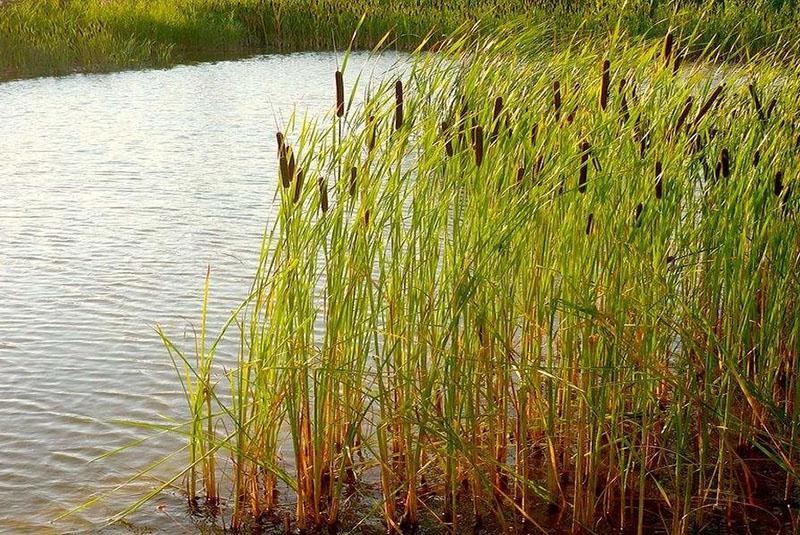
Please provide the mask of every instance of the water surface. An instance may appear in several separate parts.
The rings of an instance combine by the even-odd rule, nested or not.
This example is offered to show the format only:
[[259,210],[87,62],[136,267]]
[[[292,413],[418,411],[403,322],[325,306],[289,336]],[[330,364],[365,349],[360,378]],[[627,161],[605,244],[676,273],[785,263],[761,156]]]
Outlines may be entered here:
[[[183,418],[184,408],[174,370],[154,331],[155,322],[190,347],[200,308],[202,285],[207,266],[211,266],[211,312],[216,325],[244,298],[257,259],[262,233],[272,218],[276,185],[275,132],[296,108],[320,115],[332,109],[333,76],[339,57],[333,53],[271,56],[161,70],[16,81],[0,85],[0,429],[0,533],[55,533],[91,531],[155,482],[144,482],[104,500],[102,504],[55,523],[53,519],[97,493],[110,491],[129,476],[181,445],[174,437],[161,437],[119,456],[88,463],[104,452],[153,433],[123,424],[119,420],[158,422],[160,417]],[[159,498],[112,532],[192,531],[182,499],[176,494]],[[384,77],[402,58],[387,53],[375,59],[356,53],[347,69]],[[185,458],[180,454],[154,471],[161,478],[169,477]]]

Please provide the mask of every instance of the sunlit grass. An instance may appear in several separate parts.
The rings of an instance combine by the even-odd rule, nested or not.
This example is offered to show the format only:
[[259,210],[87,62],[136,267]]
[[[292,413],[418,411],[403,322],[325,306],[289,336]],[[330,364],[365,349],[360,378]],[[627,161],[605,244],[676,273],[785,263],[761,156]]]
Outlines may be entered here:
[[550,42],[567,42],[575,34],[605,36],[617,27],[630,36],[662,37],[670,27],[679,27],[697,35],[696,44],[712,43],[726,54],[738,57],[766,49],[794,37],[799,19],[792,2],[785,0],[668,1],[660,0],[614,0],[607,2],[544,0],[401,0],[390,2],[376,0],[15,0],[0,7],[0,78],[9,78],[166,65],[252,53],[342,49],[348,47],[353,30],[365,16],[354,47],[370,49],[389,31],[391,45],[404,50],[412,49],[431,31],[435,42],[465,24],[480,20],[487,31],[514,18],[548,25],[549,31],[541,37]]

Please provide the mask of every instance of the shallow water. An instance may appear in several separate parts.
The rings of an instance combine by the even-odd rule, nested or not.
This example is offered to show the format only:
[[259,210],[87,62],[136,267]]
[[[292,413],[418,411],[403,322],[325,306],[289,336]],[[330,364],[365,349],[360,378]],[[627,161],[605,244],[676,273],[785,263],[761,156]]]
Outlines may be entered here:
[[[179,67],[171,69],[18,81],[0,85],[0,417],[0,533],[34,533],[92,531],[155,482],[149,481],[112,495],[97,506],[53,523],[53,519],[99,492],[108,492],[132,474],[181,446],[175,437],[161,437],[118,456],[88,463],[102,453],[153,432],[125,425],[118,420],[156,421],[184,416],[180,387],[171,364],[153,329],[156,323],[191,348],[206,267],[211,266],[211,314],[217,326],[245,295],[253,272],[263,231],[271,221],[276,183],[275,130],[296,108],[320,115],[332,109],[333,77],[339,56],[331,53],[262,56],[240,61]],[[119,525],[108,531],[137,532],[142,529],[176,532],[192,528],[183,501],[175,494],[155,500],[132,518],[132,525]],[[358,53],[352,57],[347,73],[383,76],[402,60],[397,54],[384,54],[376,59]],[[181,453],[153,472],[160,478],[170,477],[185,458]]]

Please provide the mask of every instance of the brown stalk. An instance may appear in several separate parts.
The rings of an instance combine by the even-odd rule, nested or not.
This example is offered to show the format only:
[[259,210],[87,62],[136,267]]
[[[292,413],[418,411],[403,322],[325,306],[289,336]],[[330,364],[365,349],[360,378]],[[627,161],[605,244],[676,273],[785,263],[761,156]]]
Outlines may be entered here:
[[677,135],[680,131],[684,125],[687,119],[692,107],[694,98],[690,95],[687,99],[684,107],[673,130],[673,135]]

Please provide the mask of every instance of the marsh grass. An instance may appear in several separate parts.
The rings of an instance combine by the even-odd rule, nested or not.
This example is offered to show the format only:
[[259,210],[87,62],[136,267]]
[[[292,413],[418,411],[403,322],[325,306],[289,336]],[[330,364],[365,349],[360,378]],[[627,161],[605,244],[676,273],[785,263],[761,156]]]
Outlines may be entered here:
[[[426,520],[459,533],[472,524],[545,532],[545,525],[575,532],[615,528],[638,533],[654,528],[676,534],[696,532],[714,521],[745,530],[749,514],[789,503],[786,514],[763,514],[760,521],[781,530],[796,520],[800,367],[800,230],[797,198],[789,193],[797,186],[800,73],[770,54],[736,66],[714,64],[715,50],[676,72],[668,61],[691,43],[677,34],[664,43],[639,42],[611,34],[600,56],[595,43],[578,40],[555,54],[527,27],[513,25],[489,39],[458,33],[436,54],[416,54],[409,74],[371,87],[363,106],[352,105],[357,88],[344,66],[331,80],[330,120],[288,123],[278,138],[278,222],[265,239],[250,298],[229,322],[240,331],[238,367],[225,373],[231,388],[227,399],[201,326],[194,361],[164,338],[183,380],[190,417],[185,433],[190,455],[186,490],[192,504],[203,495],[235,529],[272,519],[308,531],[335,527],[371,488],[378,496],[364,514],[380,515],[389,530],[409,530]],[[291,515],[277,503],[280,492],[291,495]],[[223,471],[219,458],[233,459]]]
[[413,50],[424,37],[432,33],[431,48],[438,48],[440,40],[463,26],[469,26],[479,20],[488,35],[502,23],[515,20],[534,21],[546,29],[538,38],[551,44],[569,42],[576,33],[601,39],[610,33],[621,32],[632,37],[658,38],[676,27],[693,36],[694,49],[673,49],[673,42],[665,43],[665,61],[672,61],[676,70],[685,55],[695,56],[709,46],[717,47],[722,56],[743,59],[795,39],[799,16],[793,0],[734,0],[718,1],[614,0],[607,2],[545,0],[399,0],[390,3],[378,0],[15,0],[0,6],[0,79],[174,65],[178,63],[220,59],[258,53],[342,49],[347,48],[355,28],[361,26],[352,48],[372,49],[389,33],[391,45],[402,50]]

